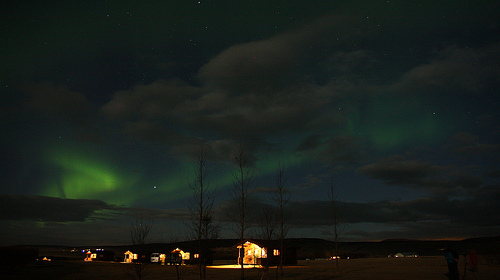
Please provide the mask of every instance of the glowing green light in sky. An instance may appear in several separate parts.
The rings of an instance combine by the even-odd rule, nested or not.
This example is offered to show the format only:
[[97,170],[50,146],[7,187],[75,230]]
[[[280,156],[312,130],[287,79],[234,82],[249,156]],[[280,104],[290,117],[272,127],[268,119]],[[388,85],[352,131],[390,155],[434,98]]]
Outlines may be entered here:
[[443,120],[434,114],[432,109],[428,108],[426,104],[413,98],[413,100],[408,99],[403,102],[404,106],[401,106],[398,99],[392,100],[388,98],[376,101],[371,110],[360,112],[352,117],[353,121],[348,124],[348,132],[358,134],[372,142],[375,148],[381,150],[385,150],[405,146],[411,143],[423,143],[435,140],[441,137],[443,132],[440,128],[443,124]]
[[[94,199],[117,205],[132,206],[139,206],[149,204],[161,204],[186,198],[192,195],[192,191],[189,186],[196,176],[195,172],[197,165],[197,161],[186,157],[169,158],[168,162],[159,161],[155,164],[160,166],[165,165],[164,171],[162,168],[154,170],[160,174],[144,169],[149,165],[138,162],[134,162],[134,172],[129,172],[130,162],[121,163],[120,159],[109,154],[104,150],[98,151],[82,143],[77,144],[59,143],[59,146],[49,145],[44,151],[43,157],[45,162],[50,168],[48,168],[50,176],[45,179],[40,194],[53,197],[76,199]],[[293,150],[257,155],[259,159],[255,168],[255,177],[268,176],[274,174],[280,162],[286,168],[292,168],[309,159],[296,155]],[[208,179],[211,187],[221,190],[232,186],[234,166],[227,163],[210,163],[211,169],[207,171]]]
[[83,153],[78,150],[65,147],[59,147],[56,149],[49,149],[45,156],[47,163],[57,167],[58,172],[52,176],[46,184],[42,194],[47,196],[77,199],[101,199],[107,202],[114,202],[119,203],[121,199],[114,199],[112,193],[129,186],[137,180],[133,176],[120,174],[118,170],[113,169],[106,161],[94,155],[87,153]]
[[410,142],[426,142],[435,139],[439,131],[438,130],[435,122],[430,118],[428,118],[417,121],[419,122],[396,123],[384,123],[371,127],[370,130],[371,138],[374,144],[381,149],[386,149]]
[[[197,161],[189,158],[179,159],[174,170],[167,170],[164,176],[159,179],[156,188],[151,185],[145,186],[144,191],[135,193],[138,201],[154,203],[161,203],[189,197],[193,195],[192,191],[189,187],[189,183],[192,183],[196,175],[195,171],[197,167]],[[273,155],[266,155],[264,159],[259,161],[254,174],[257,177],[269,175],[275,173],[280,161],[286,168],[294,167],[301,161],[290,153],[282,153]],[[220,190],[231,188],[234,180],[233,173],[235,166],[230,164],[225,163],[220,165],[216,164],[207,170],[207,181],[204,183],[209,183],[209,188]]]
[[137,201],[153,203],[159,203],[171,201],[182,198],[190,195],[190,190],[188,187],[188,181],[194,178],[195,162],[184,159],[179,159],[172,168],[165,168],[165,174],[153,182],[149,179],[148,182],[139,182],[140,186],[136,187],[140,190],[136,192],[136,197]]

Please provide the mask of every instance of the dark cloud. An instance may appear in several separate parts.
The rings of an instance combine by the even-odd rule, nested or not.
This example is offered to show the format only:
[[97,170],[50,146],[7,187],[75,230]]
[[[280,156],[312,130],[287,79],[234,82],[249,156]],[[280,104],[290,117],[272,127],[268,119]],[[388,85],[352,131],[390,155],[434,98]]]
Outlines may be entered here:
[[496,143],[486,142],[482,139],[481,139],[476,135],[465,133],[461,133],[454,136],[452,140],[444,149],[448,151],[456,154],[462,158],[468,160],[487,159],[495,161],[499,158],[500,154],[500,145]]
[[[300,78],[303,63],[311,58],[318,59],[325,55],[333,45],[327,34],[336,31],[336,36],[342,36],[343,40],[354,35],[344,30],[353,28],[338,17],[325,17],[299,29],[274,36],[268,39],[235,45],[221,52],[199,69],[198,74],[202,84],[194,86],[178,81],[159,80],[149,85],[139,85],[129,90],[120,91],[115,93],[112,101],[102,107],[102,112],[113,120],[121,121],[128,120],[138,124],[143,124],[155,121],[160,123],[170,131],[186,136],[193,134],[206,134],[207,138],[227,138],[239,141],[243,139],[261,146],[265,143],[267,137],[289,131],[298,132],[306,128],[319,128],[337,118],[325,108],[331,100],[331,93]],[[325,53],[320,55],[309,48],[320,43]],[[352,18],[341,18],[351,23],[356,21]],[[130,123],[126,132],[133,130]],[[141,131],[141,136],[149,133]],[[319,117],[318,112],[323,112]]]
[[143,119],[138,121],[128,121],[123,123],[123,129],[121,130],[123,134],[142,143],[159,144],[169,143],[170,144],[178,144],[182,143],[188,139],[173,129],[169,129],[169,125],[164,123],[160,121],[148,121]]
[[358,172],[369,175],[371,177],[385,181],[390,184],[405,185],[411,185],[418,184],[423,179],[434,175],[443,170],[443,167],[435,166],[427,162],[424,162],[412,160],[403,160],[396,158],[389,158],[375,163],[363,166],[357,169]]
[[291,46],[287,40],[280,37],[256,42],[247,43],[230,47],[201,68],[199,72],[199,76],[203,83],[212,88],[233,93],[261,91],[270,91],[275,90],[287,85],[291,80],[296,71],[296,61],[294,64],[294,46]]
[[[297,155],[308,158],[312,158],[323,164],[328,171],[332,172],[343,172],[353,168],[359,165],[363,158],[367,153],[366,146],[362,145],[362,140],[348,132],[342,132],[344,131],[331,134],[312,134],[306,137],[300,142],[295,150]],[[325,176],[333,176],[331,174]]]
[[366,165],[358,168],[357,172],[370,176],[372,178],[380,180],[388,184],[408,187],[425,190],[434,195],[469,195],[474,193],[482,187],[485,181],[482,179],[483,171],[473,166],[466,166],[462,167],[455,165],[443,166],[439,166],[419,160],[409,160],[400,156],[383,159],[376,163]]
[[175,120],[176,113],[185,105],[186,101],[197,96],[199,89],[191,86],[182,80],[176,79],[171,80],[159,80],[147,85],[138,85],[130,89],[116,92],[113,97],[112,101],[104,105],[101,110],[106,116],[113,120],[135,120],[140,119],[153,120],[173,118]]
[[257,93],[253,94],[248,94],[237,97],[227,97],[224,103],[226,106],[216,111],[202,111],[188,120],[191,125],[198,129],[209,130],[215,131],[220,137],[238,140],[247,139],[248,142],[261,142],[270,136],[293,131],[299,132],[308,126],[313,119],[314,108],[319,111],[324,106],[321,96],[317,94],[314,90],[303,89],[298,89],[287,92],[277,93],[271,96],[261,96]]
[[[100,219],[107,219],[112,217],[114,212],[119,212],[124,210],[124,208],[108,204],[99,200],[75,199],[65,199],[42,196],[20,195],[0,194],[0,220],[27,220],[45,222],[82,222],[87,220]],[[101,215],[104,210],[107,214]]]
[[339,50],[332,50],[333,54],[330,55],[326,60],[321,62],[325,76],[324,77],[323,83],[327,83],[338,91],[335,95],[339,95],[344,92],[354,89],[353,84],[359,86],[372,84],[377,82],[378,78],[375,71],[381,64],[373,53],[365,48],[360,50],[347,51]]
[[[363,31],[358,29],[361,25],[358,17],[336,16],[326,16],[295,30],[282,33],[264,40],[235,45],[225,50],[215,57],[202,67],[198,73],[199,78],[209,87],[234,94],[249,92],[271,93],[301,81],[302,77],[298,76],[298,70],[302,70],[304,61],[310,62],[309,58],[321,57],[330,50],[332,46],[339,43],[335,40],[331,40],[331,36],[335,36],[337,39],[341,38],[341,44],[349,43],[353,36],[363,37]],[[320,50],[321,54],[315,51]]]
[[[345,231],[346,236],[354,236],[361,233],[357,232],[358,225],[367,224],[373,224],[375,228],[388,228],[382,232],[372,232],[372,236],[378,239],[390,236],[406,236],[410,238],[416,238],[424,236],[431,238],[439,238],[451,234],[458,237],[467,236],[474,232],[478,235],[485,235],[498,234],[500,230],[498,217],[500,217],[500,207],[496,202],[499,198],[498,186],[489,186],[480,189],[473,197],[462,199],[453,199],[442,196],[438,197],[426,197],[405,201],[387,201],[360,203],[337,202],[337,214],[342,225],[354,229]],[[295,202],[288,210],[287,221],[297,227],[302,228],[326,227],[331,226],[331,204],[327,201],[306,201],[302,202]],[[452,228],[454,232],[445,229]],[[393,227],[392,231],[387,229]]]
[[434,94],[436,89],[439,90],[446,89],[448,93],[450,89],[455,90],[466,90],[471,93],[477,94],[483,92],[488,87],[492,85],[491,81],[500,80],[500,72],[496,66],[500,58],[495,50],[498,47],[492,46],[487,46],[481,49],[469,48],[470,47],[460,48],[455,46],[450,47],[438,52],[435,59],[422,65],[415,67],[403,75],[400,81],[394,85],[394,91],[410,92],[417,91],[422,94],[429,93]]
[[[423,213],[409,203],[405,206],[403,203],[386,201],[367,203],[347,203],[339,201],[337,207],[338,215],[342,222],[346,224],[369,223],[375,223],[379,224],[390,223],[397,223],[405,221],[416,221],[424,218],[428,219],[432,214]],[[294,203],[292,210],[293,214],[288,215],[292,224],[310,227],[314,225],[319,226],[328,226],[331,222],[331,205],[329,201],[307,201]],[[434,216],[435,219],[440,217]]]
[[66,86],[51,84],[53,83],[45,82],[44,83],[32,84],[20,87],[20,90],[28,95],[28,101],[25,105],[28,110],[33,110],[38,111],[53,117],[64,120],[74,125],[80,126],[89,122],[91,106],[85,95],[71,90]]
[[[129,237],[130,225],[138,217],[151,219],[154,229],[150,236],[152,242],[166,242],[168,238],[172,238],[182,232],[177,227],[190,218],[187,209],[158,209],[118,206],[110,204],[100,200],[78,199],[64,199],[44,196],[28,195],[16,195],[0,193],[0,222],[2,226],[3,236],[0,245],[33,244],[61,245],[76,246],[128,244],[132,242]],[[172,225],[178,225],[171,228]]]
[[[185,142],[173,148],[173,153],[178,154],[187,155],[193,159],[197,159],[200,152],[203,147],[203,153],[206,153],[208,160],[216,162],[234,162],[234,154],[236,150],[239,146],[240,142],[232,140],[215,140],[193,139],[196,141],[189,142]],[[252,158],[251,162],[255,164],[255,159],[252,154]],[[253,152],[249,150],[248,152]]]
[[311,134],[302,140],[296,149],[296,151],[301,152],[305,151],[309,151],[315,149],[320,145],[322,144],[322,140],[320,135],[316,134]]
[[489,172],[488,171],[488,176],[492,177],[493,178],[500,178],[500,169],[495,169],[497,170],[493,170]]
[[215,90],[209,91],[202,87],[193,87],[184,83],[172,81],[160,81],[150,85],[138,86],[130,90],[117,92],[111,102],[102,107],[102,112],[112,120],[123,126],[125,134],[134,138],[150,139],[159,136],[169,140],[168,134],[172,135],[171,140],[180,137],[190,138],[194,135],[205,135],[209,137],[227,138],[237,140],[247,139],[247,142],[260,142],[271,134],[277,134],[283,131],[296,130],[307,126],[312,117],[314,111],[324,106],[323,97],[312,88],[298,88],[285,92],[278,92],[272,95],[265,95],[255,92],[235,96]]
[[127,208],[127,217],[132,220],[143,218],[144,219],[148,219],[155,223],[158,223],[166,221],[186,221],[190,219],[191,215],[187,208],[182,208],[158,209],[138,207],[133,208]]

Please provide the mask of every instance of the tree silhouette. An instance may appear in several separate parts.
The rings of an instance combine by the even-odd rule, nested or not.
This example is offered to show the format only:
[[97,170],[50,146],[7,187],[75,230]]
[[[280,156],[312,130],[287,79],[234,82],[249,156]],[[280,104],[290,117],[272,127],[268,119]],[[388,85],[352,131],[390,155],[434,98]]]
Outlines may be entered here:
[[198,240],[199,270],[199,279],[206,279],[206,269],[208,253],[207,240],[218,236],[219,229],[218,225],[214,225],[214,210],[215,190],[210,189],[207,179],[207,173],[206,160],[207,154],[201,145],[200,151],[197,157],[197,164],[195,172],[195,179],[189,185],[194,194],[189,201],[188,206],[191,218],[188,227],[191,232],[193,237]]
[[143,213],[140,213],[136,215],[135,219],[131,221],[129,233],[133,245],[133,249],[139,257],[138,261],[131,266],[130,267],[129,276],[133,279],[137,279],[142,280],[147,278],[149,270],[149,261],[145,255],[147,250],[146,245],[148,241],[148,237],[152,228],[154,224],[154,219],[153,217]]
[[247,215],[247,202],[251,186],[254,180],[254,172],[250,165],[250,156],[244,149],[241,143],[234,153],[234,160],[237,166],[233,173],[233,198],[239,209],[239,215],[235,215],[230,213],[229,218],[236,224],[236,230],[239,235],[241,247],[239,253],[239,260],[241,267],[241,279],[244,279],[244,263],[243,265],[244,247],[243,245],[245,236],[245,232],[249,225],[246,219]]
[[290,194],[287,187],[287,178],[284,166],[280,163],[276,171],[276,177],[275,181],[276,185],[276,190],[274,194],[274,200],[276,204],[278,211],[278,224],[279,222],[278,234],[280,250],[280,256],[279,263],[277,267],[281,276],[285,275],[284,274],[283,266],[283,262],[284,254],[286,249],[284,245],[284,241],[286,236],[288,232],[288,228],[285,222],[285,208],[288,203],[290,199]]

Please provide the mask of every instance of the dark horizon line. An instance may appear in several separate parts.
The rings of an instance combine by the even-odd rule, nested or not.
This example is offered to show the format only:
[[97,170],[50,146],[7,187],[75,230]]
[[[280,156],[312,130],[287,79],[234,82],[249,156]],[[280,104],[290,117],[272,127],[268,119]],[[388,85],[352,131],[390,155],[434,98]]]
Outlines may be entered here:
[[[339,243],[347,244],[364,243],[380,243],[403,242],[466,242],[482,240],[499,239],[500,241],[500,235],[495,236],[468,237],[463,239],[457,238],[441,239],[421,239],[399,238],[393,238],[376,241],[339,241]],[[64,245],[44,244],[20,244],[16,245],[5,245],[0,247],[53,247],[76,248],[120,247],[128,247],[133,246],[133,244],[111,245],[93,245],[89,246],[85,245],[73,246]],[[324,242],[334,242],[334,241],[322,238],[317,238],[313,237],[309,238],[305,237],[293,237],[289,238],[285,238],[285,240],[316,240]],[[156,245],[161,244],[165,245],[170,244],[177,244],[194,242],[199,241],[195,239],[193,240],[180,241],[170,242],[152,242],[143,245]],[[219,239],[207,239],[207,241],[235,241],[235,244],[241,240],[237,238],[221,238]],[[259,240],[261,239],[255,238],[248,238],[245,240]]]

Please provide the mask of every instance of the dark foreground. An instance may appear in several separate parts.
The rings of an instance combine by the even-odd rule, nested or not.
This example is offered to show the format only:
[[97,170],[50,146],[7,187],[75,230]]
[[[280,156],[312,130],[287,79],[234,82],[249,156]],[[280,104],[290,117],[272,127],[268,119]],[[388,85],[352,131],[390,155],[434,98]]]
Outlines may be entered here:
[[[277,279],[382,279],[386,280],[417,279],[433,279],[446,280],[447,265],[442,257],[420,257],[416,258],[368,258],[364,259],[340,260],[340,273],[336,270],[334,261],[323,260],[299,261],[299,265],[284,267],[284,276]],[[95,280],[132,279],[129,275],[135,264],[107,262],[87,262],[76,260],[66,261],[51,261],[3,272],[0,278],[5,280],[16,279],[65,279],[70,280],[91,279]],[[500,265],[494,264],[480,263],[476,272],[466,271],[466,279],[490,280],[500,279]],[[207,268],[207,279],[240,279],[240,271],[237,267],[220,264]],[[175,266],[149,265],[143,279],[178,279]],[[197,266],[179,266],[179,279],[199,279]],[[245,279],[263,279],[264,269],[250,267],[245,270]],[[276,268],[269,268],[269,279],[276,279]],[[464,269],[463,259],[459,266],[460,272],[463,277]]]

